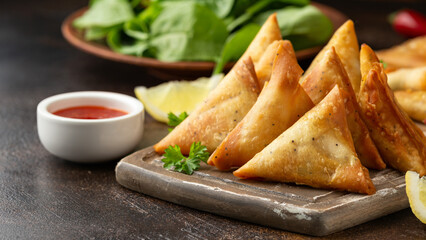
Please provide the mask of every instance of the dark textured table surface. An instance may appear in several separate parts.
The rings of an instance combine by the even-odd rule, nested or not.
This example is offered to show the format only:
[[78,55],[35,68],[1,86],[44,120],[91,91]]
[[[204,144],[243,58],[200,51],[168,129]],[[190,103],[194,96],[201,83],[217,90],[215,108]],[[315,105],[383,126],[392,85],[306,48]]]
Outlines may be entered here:
[[[38,102],[51,95],[70,91],[93,90],[112,91],[132,95],[134,87],[140,85],[153,86],[161,81],[148,75],[143,68],[104,60],[79,51],[70,46],[61,36],[60,24],[67,15],[86,4],[84,0],[66,1],[51,1],[1,1],[0,6],[0,214],[0,239],[84,239],[88,238],[105,239],[270,239],[288,238],[303,239],[311,237],[242,222],[176,205],[125,189],[115,181],[114,168],[118,160],[109,163],[93,165],[76,164],[59,159],[49,154],[39,142],[36,126],[36,107]],[[388,13],[405,6],[425,11],[425,1],[409,1],[402,3],[395,1],[321,1],[342,11],[355,22],[360,43],[366,42],[375,49],[386,48],[403,41],[402,37],[392,31],[385,18]],[[426,235],[426,226],[416,219],[409,208],[401,211],[328,236],[329,239],[424,239]],[[146,117],[146,144],[151,144],[156,131],[163,131],[166,127]],[[306,68],[307,62],[301,62]]]

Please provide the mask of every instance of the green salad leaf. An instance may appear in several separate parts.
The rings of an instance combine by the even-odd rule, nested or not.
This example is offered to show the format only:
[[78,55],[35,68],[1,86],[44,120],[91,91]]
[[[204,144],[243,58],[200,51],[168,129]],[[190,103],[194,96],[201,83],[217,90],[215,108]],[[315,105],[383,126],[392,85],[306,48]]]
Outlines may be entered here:
[[108,33],[114,29],[119,28],[121,27],[119,26],[115,26],[111,27],[96,27],[88,28],[84,33],[84,35],[85,39],[91,41],[104,39],[108,34]]
[[80,17],[76,19],[73,23],[74,26],[78,28],[93,28],[91,27],[101,28],[112,27],[121,24],[134,17],[134,13],[130,4],[127,0],[97,0],[92,2],[92,4],[88,11],[87,11]]
[[155,58],[161,61],[169,62],[182,61],[208,61],[217,62],[213,73],[220,73],[227,62],[237,60],[243,53],[269,15],[276,12],[283,38],[292,41],[295,51],[323,44],[329,39],[333,29],[330,20],[316,8],[310,5],[308,0],[89,0],[89,9],[72,23],[75,27],[82,30],[86,40],[93,41],[104,41],[112,50],[123,54],[130,55]]
[[151,35],[150,42],[150,46],[155,49],[156,58],[162,61],[214,61],[218,58],[224,43],[228,35],[225,24],[209,9],[193,2],[175,2],[177,3],[165,5],[162,11],[153,22],[150,29]]
[[128,55],[143,56],[144,52],[149,49],[147,48],[149,47],[145,40],[143,41],[131,39],[126,39],[129,41],[125,42],[124,43],[123,38],[124,32],[123,34],[122,29],[115,29],[111,31],[110,31],[107,36],[107,42],[109,47],[115,51],[124,54]]
[[156,19],[163,9],[163,4],[162,4],[158,2],[153,2],[143,11],[136,17],[136,20],[142,25],[144,25],[144,31],[149,32],[150,27],[153,21]]
[[213,74],[221,73],[226,63],[231,61],[235,61],[239,59],[239,58],[245,51],[259,30],[261,26],[257,24],[252,23],[245,26],[236,32],[230,35],[227,40],[222,50],[221,55],[216,64]]
[[229,15],[235,2],[235,0],[203,0],[201,1],[196,1],[199,3],[204,2],[203,6],[204,5],[208,8],[212,10],[219,18],[224,18]]
[[291,5],[303,6],[307,5],[311,1],[307,0],[260,0],[262,1],[257,1],[253,4],[250,6],[246,6],[244,13],[239,16],[227,26],[228,30],[228,31],[232,31],[243,24],[247,22],[255,16],[263,11],[266,11],[270,9],[274,9],[274,12],[278,9]]
[[320,45],[327,41],[333,32],[333,27],[331,21],[320,11],[315,7],[311,5],[301,7],[291,6],[275,11],[267,11],[257,16],[253,21],[254,22],[259,24],[264,22],[272,12],[277,12],[277,18],[283,38],[291,41],[295,50],[299,50]]
[[237,1],[233,0],[157,0],[156,2],[164,3],[171,2],[190,2],[198,4],[208,8],[212,11],[220,18],[224,18],[229,15],[235,2]]
[[135,18],[126,22],[123,27],[123,30],[128,36],[138,40],[142,40],[144,41],[148,39],[149,37],[148,27],[147,26],[144,21],[140,21],[139,19]]

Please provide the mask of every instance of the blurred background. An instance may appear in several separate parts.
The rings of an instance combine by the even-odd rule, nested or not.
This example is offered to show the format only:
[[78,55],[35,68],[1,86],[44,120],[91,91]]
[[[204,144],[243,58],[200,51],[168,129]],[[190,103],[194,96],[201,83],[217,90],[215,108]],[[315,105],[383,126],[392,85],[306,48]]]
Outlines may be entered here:
[[[136,66],[104,60],[80,51],[74,48],[63,39],[60,29],[62,22],[68,15],[81,8],[87,6],[88,1],[82,0],[57,1],[49,0],[41,1],[2,1],[0,9],[0,43],[2,47],[0,51],[1,70],[2,81],[18,78],[24,68],[26,74],[30,74],[31,78],[44,77],[45,84],[63,84],[64,91],[75,90],[72,83],[79,80],[83,74],[88,90],[95,89],[102,90],[103,84],[110,79],[114,81],[125,81],[134,85],[151,85],[160,80],[153,79],[145,74],[146,69]],[[388,48],[407,39],[393,30],[388,20],[388,15],[402,8],[409,8],[426,13],[426,1],[418,0],[392,1],[378,0],[349,0],[345,1],[333,0],[318,0],[317,2],[330,6],[338,10],[354,21],[359,43],[367,43],[375,50]],[[310,63],[310,59],[300,63],[304,69]],[[39,73],[53,68],[61,68],[54,71],[50,71],[44,75]],[[120,91],[125,89],[115,89]]]

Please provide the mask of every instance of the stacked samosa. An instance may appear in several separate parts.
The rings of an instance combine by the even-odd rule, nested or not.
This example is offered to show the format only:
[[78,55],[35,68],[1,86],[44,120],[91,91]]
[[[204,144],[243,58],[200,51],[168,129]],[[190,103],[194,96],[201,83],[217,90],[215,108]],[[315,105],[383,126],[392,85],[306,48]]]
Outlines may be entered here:
[[378,169],[384,169],[386,166],[382,160],[376,147],[370,137],[368,130],[360,116],[360,108],[350,81],[343,65],[333,46],[330,47],[323,53],[322,57],[313,69],[308,76],[306,76],[301,84],[301,85],[316,105],[328,94],[335,85],[338,85],[341,89],[342,96],[344,97],[348,123],[351,134],[354,141],[356,152],[363,165],[369,168]]
[[[166,148],[171,145],[178,145],[182,153],[188,156],[192,142],[200,142],[205,145],[210,153],[214,151],[226,136],[241,120],[247,113],[254,104],[265,81],[269,80],[271,69],[266,63],[271,61],[271,50],[267,50],[269,46],[275,41],[281,40],[281,35],[276,16],[276,14],[272,14],[266,21],[261,28],[246,51],[229,73],[224,78],[221,82],[195,110],[191,114],[191,115],[180,124],[168,135],[158,143],[154,145],[155,152],[163,153]],[[259,84],[254,66],[262,73],[261,84]],[[261,57],[268,51],[267,57]]]
[[209,153],[213,152],[230,131],[237,125],[250,109],[255,102],[260,91],[253,64],[250,57],[241,61],[228,73],[220,83],[194,111],[180,124],[162,140],[154,146],[155,151],[162,154],[168,146],[178,145],[183,155],[188,155],[190,151],[190,147],[193,142],[201,142],[201,144],[206,146]]
[[249,178],[270,180],[281,182],[292,182],[322,188],[343,190],[371,194],[375,192],[375,188],[369,176],[368,170],[360,163],[356,153],[346,119],[346,110],[340,88],[336,85],[333,89],[321,102],[308,112],[292,126],[283,133],[243,166],[234,172],[235,176],[245,179]]
[[354,24],[352,20],[348,20],[341,26],[336,31],[331,38],[327,44],[318,54],[314,59],[309,67],[301,79],[302,83],[306,77],[310,75],[311,71],[313,71],[317,64],[323,59],[326,52],[332,47],[334,47],[336,52],[340,59],[347,73],[353,89],[356,95],[359,91],[361,79],[360,67],[359,52],[359,46],[355,31]]
[[208,163],[215,166],[221,170],[227,170],[233,167],[239,167],[243,165],[301,117],[306,112],[314,106],[309,97],[301,87],[298,82],[303,71],[298,64],[293,48],[289,41],[281,41],[277,49],[275,61],[273,65],[271,80],[265,86],[255,104],[241,122],[233,129],[210,157]]
[[303,77],[290,42],[282,40],[275,15],[271,15],[267,20],[243,56],[219,85],[193,113],[153,148],[160,154],[170,145],[179,145],[183,154],[188,154],[191,143],[200,141],[212,154],[207,162],[221,170],[228,170],[234,167],[241,167],[233,173],[239,178],[259,179],[283,182],[292,182],[322,188],[342,190],[370,194],[375,193],[375,188],[365,167],[382,169],[386,166],[383,160],[389,165],[401,171],[414,170],[424,176],[426,172],[425,136],[399,108],[386,82],[386,77],[380,64],[371,49],[363,46],[361,53],[361,71],[360,67],[360,55],[353,22],[349,20],[338,29],[329,42],[317,56]]
[[377,57],[371,48],[364,44],[361,46],[361,62],[362,82],[359,94],[359,102],[365,117],[364,120],[370,130],[371,135],[377,146],[385,162],[394,168],[404,172],[410,170],[415,171],[422,176],[426,174],[426,138],[422,131],[415,125],[405,112],[400,109],[391,90],[387,84],[387,78],[382,65]]

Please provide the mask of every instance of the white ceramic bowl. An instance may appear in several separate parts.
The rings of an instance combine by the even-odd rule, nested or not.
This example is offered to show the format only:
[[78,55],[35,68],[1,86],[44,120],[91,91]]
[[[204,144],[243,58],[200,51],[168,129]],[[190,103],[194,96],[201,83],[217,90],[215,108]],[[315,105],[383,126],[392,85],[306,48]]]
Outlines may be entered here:
[[[141,102],[134,98],[126,95],[110,92],[88,91],[82,92],[73,92],[56,95],[45,99],[38,104],[37,109],[37,125],[39,137],[43,145],[48,151],[54,155],[67,160],[84,163],[92,163],[106,161],[119,158],[131,152],[140,143],[143,134],[144,108]],[[77,119],[58,116],[52,113],[56,111],[67,108],[79,106],[89,106],[87,105],[100,106],[121,110],[128,113],[118,117],[102,119]]]

